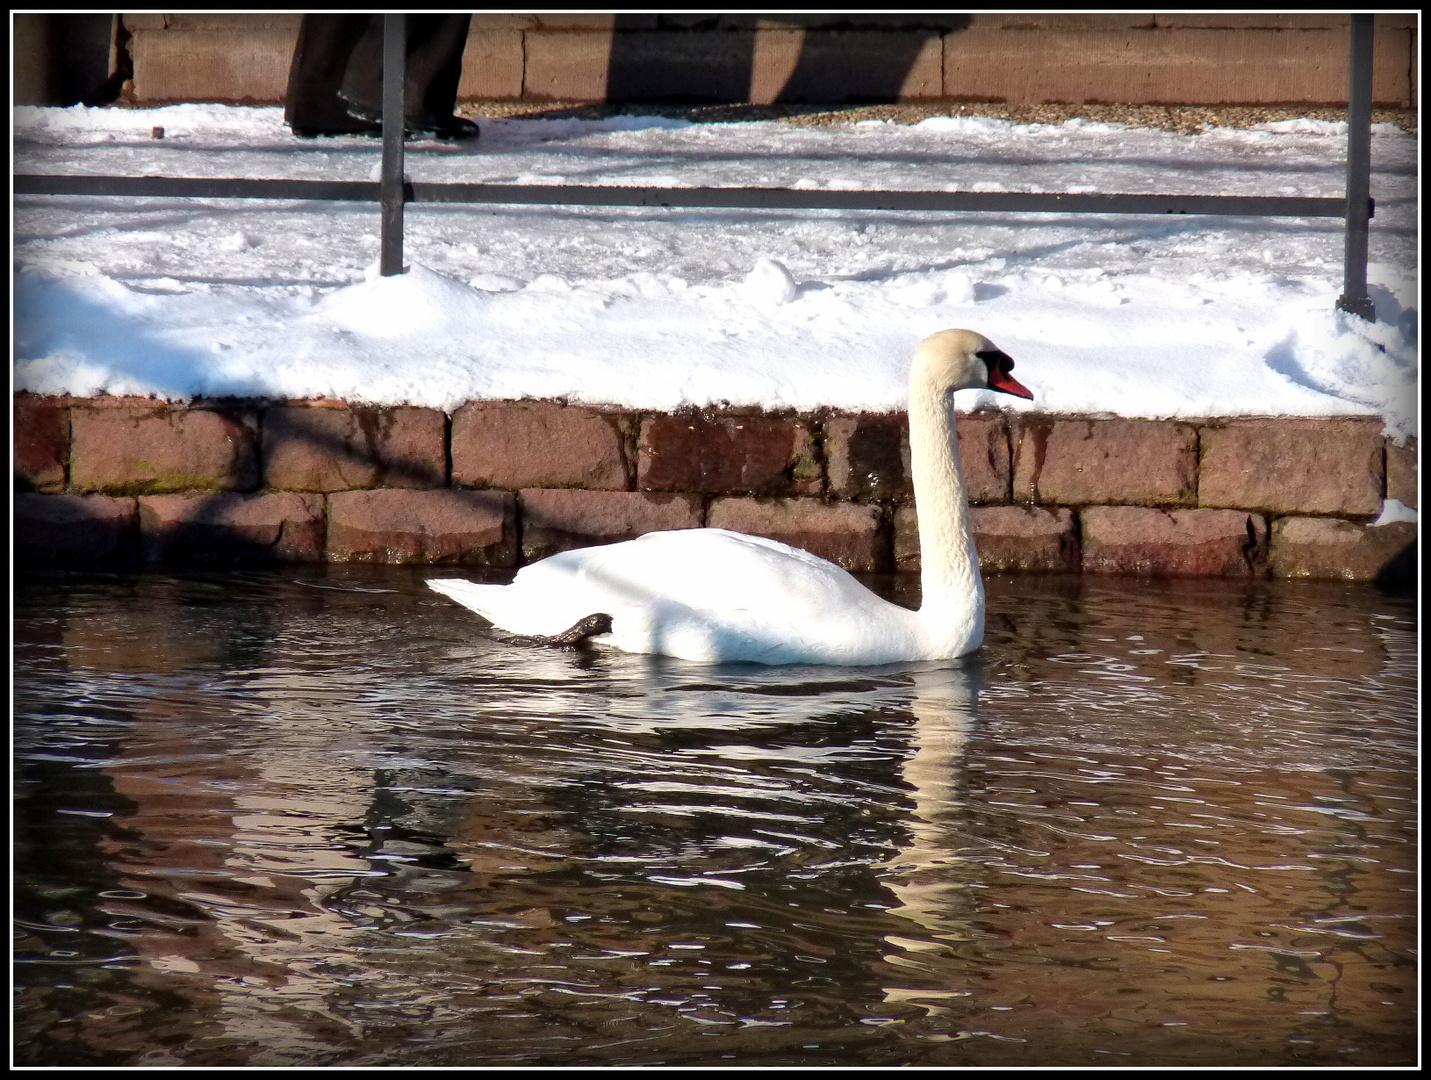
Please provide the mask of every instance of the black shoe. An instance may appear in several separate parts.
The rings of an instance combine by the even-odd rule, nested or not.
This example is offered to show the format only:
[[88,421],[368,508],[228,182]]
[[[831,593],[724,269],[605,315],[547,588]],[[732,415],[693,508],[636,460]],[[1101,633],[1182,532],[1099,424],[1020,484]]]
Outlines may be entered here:
[[[415,134],[433,134],[439,139],[460,140],[479,137],[480,131],[478,125],[473,121],[454,115],[439,119],[424,111],[421,115],[407,115],[404,122],[404,136],[409,137]],[[356,122],[369,124],[376,133],[381,133],[382,112],[353,100],[340,92],[346,111]]]
[[[422,117],[406,116],[404,124],[404,136],[409,137],[415,134],[431,134],[440,139],[460,140],[480,137],[480,127],[473,121],[453,115],[441,120],[434,120],[429,116]],[[358,121],[366,121],[372,125],[369,130],[376,135],[381,133],[381,115],[372,113],[351,104],[347,106],[348,113]]]
[[454,115],[438,123],[432,130],[437,138],[454,140],[475,139],[479,137],[480,131],[478,124],[473,121]]
[[364,103],[355,101],[340,90],[338,96],[349,116],[360,122],[381,125],[382,113],[380,105],[375,107]]

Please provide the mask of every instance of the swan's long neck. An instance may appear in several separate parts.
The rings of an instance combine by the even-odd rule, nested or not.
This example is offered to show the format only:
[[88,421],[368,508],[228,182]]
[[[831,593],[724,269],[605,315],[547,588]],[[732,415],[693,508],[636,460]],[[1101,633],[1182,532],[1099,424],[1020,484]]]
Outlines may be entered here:
[[949,391],[916,373],[911,377],[909,391],[909,426],[912,478],[916,501],[922,565],[922,604],[919,614],[925,631],[935,643],[947,640],[964,651],[977,647],[982,638],[984,597]]

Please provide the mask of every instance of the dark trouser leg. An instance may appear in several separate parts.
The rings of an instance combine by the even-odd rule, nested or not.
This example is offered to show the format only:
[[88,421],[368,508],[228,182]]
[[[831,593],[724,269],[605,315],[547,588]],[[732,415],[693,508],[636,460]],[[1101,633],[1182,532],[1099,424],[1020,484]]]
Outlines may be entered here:
[[303,16],[291,65],[285,103],[285,120],[295,133],[303,135],[352,133],[377,130],[375,124],[352,117],[338,93],[354,50],[376,17],[368,15],[315,14]]
[[447,122],[453,116],[461,73],[462,57],[469,30],[470,14],[433,16],[409,16],[409,33],[413,35],[408,51],[406,89],[409,117],[417,127],[431,129]]
[[376,121],[381,117],[382,97],[383,17],[379,15],[364,16],[368,24],[352,48],[339,90],[339,95],[351,111],[364,118]]
[[[461,74],[461,63],[470,21],[470,14],[452,15],[408,15],[406,29],[405,125],[410,129],[441,132],[452,127],[456,96]],[[372,16],[372,24],[353,49],[340,92],[352,111],[363,117],[379,118],[381,113],[382,59],[382,22]],[[458,134],[476,134],[476,127],[467,122],[472,131]]]

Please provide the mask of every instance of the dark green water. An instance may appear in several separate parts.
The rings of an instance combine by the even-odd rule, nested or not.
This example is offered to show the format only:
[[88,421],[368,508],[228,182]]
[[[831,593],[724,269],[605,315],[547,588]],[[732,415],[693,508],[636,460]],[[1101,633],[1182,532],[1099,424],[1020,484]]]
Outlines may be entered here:
[[[551,651],[502,642],[406,569],[298,569],[260,573],[125,576],[21,572],[15,602],[17,967],[16,1062],[25,1065],[1405,1065],[1416,1061],[1416,608],[1413,600],[1351,585],[1039,577],[989,578],[989,631],[983,652],[967,663],[872,669],[712,667],[598,651]],[[918,582],[885,578],[876,587],[909,603]]]

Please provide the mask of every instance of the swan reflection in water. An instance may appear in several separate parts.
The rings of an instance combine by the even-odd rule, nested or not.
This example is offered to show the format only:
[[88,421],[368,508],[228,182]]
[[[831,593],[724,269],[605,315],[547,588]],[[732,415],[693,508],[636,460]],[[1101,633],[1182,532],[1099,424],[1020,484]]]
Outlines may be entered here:
[[[963,914],[968,908],[966,863],[951,847],[963,810],[965,748],[974,729],[983,671],[975,662],[913,671],[911,754],[900,764],[901,777],[912,795],[908,843],[879,868],[884,874],[882,883],[899,901],[889,912],[913,922],[912,935],[886,934],[884,940],[896,950],[883,959],[934,984],[941,981],[929,959],[950,953],[952,943],[968,940]],[[918,1005],[934,1016],[948,1011],[937,1000],[967,996],[967,990],[946,986],[884,987],[885,1001]]]
[[[582,816],[558,815],[563,826],[534,808],[519,817],[474,813],[456,846],[476,873],[551,870],[594,842],[613,871],[622,861],[614,852],[633,825],[661,823],[668,831],[665,843],[648,831],[646,848],[629,852],[632,871],[683,844],[672,819],[723,818],[717,844],[731,844],[730,859],[709,848],[664,878],[768,892],[770,885],[752,880],[750,850],[770,834],[757,826],[790,810],[808,815],[806,797],[848,800],[845,784],[856,762],[879,761],[872,779],[889,795],[875,796],[881,820],[879,848],[866,851],[860,893],[882,912],[867,942],[846,941],[851,955],[881,956],[864,970],[885,1002],[943,1014],[939,1000],[968,995],[949,960],[955,945],[967,939],[968,863],[954,850],[963,815],[964,753],[974,727],[983,674],[977,659],[841,671],[812,667],[774,669],[759,665],[698,667],[651,658],[587,657],[584,662],[602,677],[607,691],[595,699],[572,680],[573,667],[583,660],[541,649],[526,649],[525,661],[543,700],[528,702],[534,722],[556,708],[571,724],[626,735],[643,761],[633,770],[615,749],[583,764],[583,782],[608,788],[605,806],[584,805]],[[800,877],[815,853],[787,850],[764,862],[768,871]],[[823,773],[777,791],[771,777],[790,765]],[[894,719],[877,757],[869,752],[867,735],[876,718]],[[787,813],[783,836],[807,832],[811,824]],[[839,826],[829,821],[801,839],[812,847]],[[891,928],[890,915],[909,922],[907,932]],[[909,974],[908,981],[890,981],[891,968]],[[705,762],[694,770],[676,763],[679,759]],[[540,835],[530,831],[537,820],[546,822]]]

